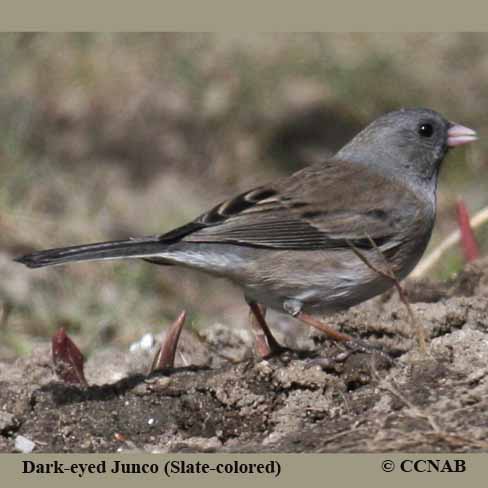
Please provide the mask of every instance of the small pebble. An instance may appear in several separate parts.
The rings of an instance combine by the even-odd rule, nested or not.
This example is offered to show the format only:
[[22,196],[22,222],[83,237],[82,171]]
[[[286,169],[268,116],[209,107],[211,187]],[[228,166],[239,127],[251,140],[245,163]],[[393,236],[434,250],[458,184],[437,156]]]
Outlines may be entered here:
[[150,350],[154,345],[155,341],[154,337],[151,333],[147,333],[141,338],[140,343],[141,349],[146,350]]
[[129,346],[129,352],[134,353],[140,350],[144,351],[148,351],[151,350],[155,343],[155,340],[153,334],[149,333],[145,334],[144,334],[142,338],[138,341],[133,343]]
[[21,435],[18,435],[15,439],[15,449],[20,452],[25,454],[29,453],[33,451],[35,447],[35,443],[29,439]]

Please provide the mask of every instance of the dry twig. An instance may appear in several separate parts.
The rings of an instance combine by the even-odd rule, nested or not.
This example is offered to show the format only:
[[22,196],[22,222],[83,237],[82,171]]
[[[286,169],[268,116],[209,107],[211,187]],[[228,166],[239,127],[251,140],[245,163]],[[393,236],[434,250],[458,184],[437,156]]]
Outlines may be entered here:
[[[459,243],[461,236],[460,230],[458,229],[451,234],[437,247],[428,255],[424,258],[410,275],[413,278],[419,278],[423,276],[432,268],[433,268],[440,259],[450,248]],[[472,229],[476,229],[488,221],[488,207],[485,207],[472,217],[469,222]]]
[[386,271],[379,268],[371,263],[369,259],[351,242],[347,240],[348,244],[356,255],[371,269],[380,275],[390,280],[391,280],[397,291],[400,299],[405,306],[413,329],[415,331],[420,351],[424,354],[427,354],[427,349],[424,329],[417,319],[413,311],[406,295],[400,283],[393,270],[391,265],[382,252],[368,234],[367,236],[372,246],[376,250],[383,261],[386,269]]

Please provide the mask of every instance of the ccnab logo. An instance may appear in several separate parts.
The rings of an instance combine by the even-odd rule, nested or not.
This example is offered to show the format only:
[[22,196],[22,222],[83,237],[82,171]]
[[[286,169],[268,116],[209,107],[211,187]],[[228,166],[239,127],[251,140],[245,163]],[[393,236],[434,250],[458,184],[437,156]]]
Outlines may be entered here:
[[428,472],[444,472],[448,473],[457,472],[466,472],[466,467],[465,460],[461,459],[447,460],[438,460],[420,459],[418,460],[406,460],[402,461],[400,467],[403,472],[421,472],[419,473]]

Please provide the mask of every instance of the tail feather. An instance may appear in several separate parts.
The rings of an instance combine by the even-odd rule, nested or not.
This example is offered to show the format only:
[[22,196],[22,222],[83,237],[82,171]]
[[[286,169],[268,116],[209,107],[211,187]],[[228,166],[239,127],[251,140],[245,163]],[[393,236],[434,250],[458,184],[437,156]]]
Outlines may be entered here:
[[156,237],[150,237],[139,239],[114,241],[50,249],[15,258],[15,261],[22,263],[30,268],[38,268],[48,266],[63,264],[69,262],[99,260],[105,260],[123,258],[144,258],[157,255],[163,252],[168,245]]

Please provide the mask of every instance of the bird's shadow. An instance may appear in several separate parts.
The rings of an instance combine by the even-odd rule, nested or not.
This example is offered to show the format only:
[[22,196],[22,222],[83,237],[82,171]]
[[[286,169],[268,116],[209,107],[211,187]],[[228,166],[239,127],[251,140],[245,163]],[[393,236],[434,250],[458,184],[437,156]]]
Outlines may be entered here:
[[[48,393],[53,401],[57,406],[94,401],[109,401],[129,392],[141,384],[148,383],[161,377],[168,377],[183,373],[198,373],[212,370],[207,366],[188,365],[183,367],[162,369],[146,375],[139,373],[125,377],[113,383],[101,385],[90,385],[86,387],[58,382],[52,382],[39,388],[38,393]],[[294,361],[303,361],[308,363],[308,367],[319,366],[325,369],[330,369],[333,362],[344,362],[340,359],[334,359],[330,360],[321,355],[319,350],[308,350],[283,348],[283,352],[271,356],[265,360],[285,366]],[[248,358],[240,363],[246,363],[249,368],[255,363],[255,359]],[[233,364],[228,367],[237,366]]]
[[80,403],[92,401],[108,401],[121,396],[132,390],[140,384],[162,377],[166,377],[185,372],[194,372],[207,371],[210,369],[205,366],[190,366],[175,368],[167,368],[156,371],[146,375],[139,373],[128,376],[121,379],[114,383],[101,385],[90,385],[86,387],[58,382],[52,382],[39,388],[38,392],[50,394],[53,402],[57,405],[63,405],[75,403]]
[[[182,373],[196,373],[210,370],[209,366],[202,366],[191,365],[187,366],[174,368],[166,368],[152,372],[146,375],[141,373],[133,374],[123,378],[113,383],[100,385],[95,384],[84,387],[78,385],[65,383],[57,381],[41,386],[37,391],[40,393],[46,393],[50,394],[52,400],[57,406],[77,403],[81,403],[93,401],[109,401],[127,393],[135,388],[139,385],[161,377],[167,377]],[[278,362],[283,365],[289,364],[293,360],[312,360],[320,357],[317,351],[301,350],[297,350],[284,348],[283,352],[266,359],[269,361]],[[247,358],[243,363],[252,363],[255,361],[251,358]]]

